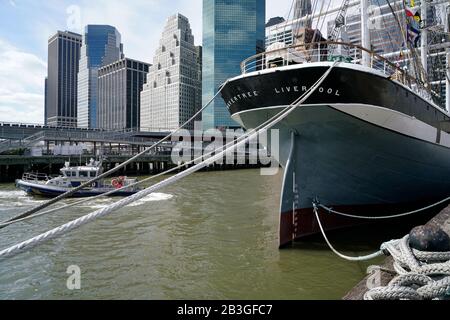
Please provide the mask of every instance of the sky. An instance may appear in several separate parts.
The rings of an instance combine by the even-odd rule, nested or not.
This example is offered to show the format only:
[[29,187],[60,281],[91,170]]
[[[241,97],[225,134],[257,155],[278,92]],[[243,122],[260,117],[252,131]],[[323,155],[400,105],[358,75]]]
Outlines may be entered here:
[[[125,55],[130,58],[151,62],[167,17],[178,12],[189,18],[194,33],[196,45],[200,45],[202,38],[202,0],[41,0],[0,0],[0,122],[43,123],[44,113],[44,82],[47,72],[47,39],[58,30],[66,30],[81,33],[86,24],[107,24],[115,26],[121,32]],[[287,16],[293,0],[266,0],[266,19],[276,16]]]

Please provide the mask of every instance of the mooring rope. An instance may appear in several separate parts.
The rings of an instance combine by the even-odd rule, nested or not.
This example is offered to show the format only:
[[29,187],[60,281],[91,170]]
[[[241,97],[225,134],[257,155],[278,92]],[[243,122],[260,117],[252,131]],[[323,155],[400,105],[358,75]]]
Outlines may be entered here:
[[363,298],[366,300],[434,300],[450,299],[450,252],[424,252],[410,248],[409,236],[405,236],[403,239],[383,245],[383,249],[388,252],[394,258],[394,268],[398,274],[387,286],[374,288],[368,291]]
[[101,217],[105,216],[174,183],[206,167],[223,158],[224,155],[236,149],[250,140],[254,139],[260,134],[265,132],[278,123],[282,121],[298,107],[302,105],[321,85],[328,77],[331,72],[338,63],[336,60],[318,81],[303,95],[292,104],[256,128],[247,133],[242,140],[230,147],[194,166],[184,171],[135,194],[106,207],[61,226],[53,229],[47,232],[11,247],[0,252],[0,259],[17,255],[26,251],[49,240],[65,234],[86,224]]
[[371,260],[379,257],[384,255],[384,252],[381,250],[369,255],[363,256],[353,257],[345,255],[336,250],[329,240],[323,227],[319,214],[318,207],[316,203],[313,203],[313,210],[315,214],[321,233],[330,249],[338,256],[343,259],[349,261],[354,262],[358,262]]
[[2,223],[1,224],[0,229],[1,229],[7,226],[9,222],[22,219],[32,215],[52,205],[57,203],[66,198],[102,179],[106,178],[112,174],[132,163],[142,156],[161,145],[163,143],[170,139],[173,135],[177,133],[198,117],[215,99],[222,91],[223,89],[230,80],[227,80],[210,101],[197,112],[188,120],[181,126],[171,133],[142,152],[134,156],[121,164],[89,181],[81,184],[81,185],[61,195],[42,204],[8,220]]
[[354,215],[341,212],[335,210],[331,208],[321,204],[317,204],[319,207],[325,210],[329,213],[331,213],[349,218],[368,220],[379,220],[394,219],[403,217],[411,215],[425,211],[433,208],[443,204],[450,201],[450,197],[448,197],[448,198],[428,206],[415,210],[404,213],[384,216],[372,216]]

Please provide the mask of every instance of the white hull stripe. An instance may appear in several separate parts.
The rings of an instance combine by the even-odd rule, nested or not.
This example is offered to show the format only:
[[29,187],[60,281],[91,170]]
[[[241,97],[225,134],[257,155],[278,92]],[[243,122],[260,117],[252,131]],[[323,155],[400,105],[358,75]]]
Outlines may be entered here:
[[[438,129],[415,118],[399,112],[397,111],[378,106],[358,104],[325,104],[325,105],[362,120],[380,127],[388,129],[395,132],[431,143],[450,148],[450,134]],[[243,124],[241,117],[245,113],[265,110],[280,109],[286,108],[288,106],[270,106],[272,107],[267,107],[249,110],[240,112],[233,115],[233,119]],[[325,106],[322,104],[318,105],[303,105],[303,107]]]

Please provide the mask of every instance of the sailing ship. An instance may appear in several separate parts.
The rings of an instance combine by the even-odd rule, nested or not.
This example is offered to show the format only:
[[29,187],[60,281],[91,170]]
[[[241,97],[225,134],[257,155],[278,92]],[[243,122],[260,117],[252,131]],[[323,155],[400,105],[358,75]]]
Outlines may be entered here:
[[[16,187],[31,195],[53,198],[59,196],[68,192],[84,183],[96,178],[102,174],[103,170],[101,161],[92,160],[84,166],[71,167],[68,162],[61,170],[61,175],[53,178],[45,174],[35,173],[25,173],[22,178],[16,181]],[[97,196],[103,194],[114,197],[119,196],[124,197],[132,195],[140,191],[140,188],[136,186],[137,180],[126,177],[119,177],[111,180],[110,184],[105,183],[103,178],[93,184],[74,193],[71,198],[81,198]]]
[[[388,2],[407,47],[395,57],[373,52],[370,40],[368,0],[361,0],[361,45],[343,41],[344,37],[323,39],[319,30],[306,28],[300,31],[302,42],[287,46],[282,43],[275,44],[265,52],[247,59],[241,64],[242,74],[227,81],[223,86],[221,94],[234,120],[246,128],[256,128],[288,107],[308,90],[332,67],[331,73],[309,98],[273,128],[280,132],[279,161],[284,170],[284,175],[280,211],[280,246],[288,245],[294,241],[320,232],[314,211],[314,202],[347,214],[376,217],[423,207],[450,197],[450,117],[448,64],[445,73],[447,93],[446,104],[427,79],[427,39],[423,34],[421,62],[417,53],[419,31],[425,33],[425,28],[416,26],[418,7],[411,1],[402,4],[402,10],[396,12]],[[359,225],[363,220],[330,213],[322,209],[319,215],[326,231]],[[335,29],[343,29],[342,19],[350,4],[345,0],[338,12]],[[445,35],[448,42],[448,21],[444,21]],[[420,7],[426,11],[426,1]],[[447,64],[450,56],[447,45]],[[303,19],[313,19],[311,14]]]

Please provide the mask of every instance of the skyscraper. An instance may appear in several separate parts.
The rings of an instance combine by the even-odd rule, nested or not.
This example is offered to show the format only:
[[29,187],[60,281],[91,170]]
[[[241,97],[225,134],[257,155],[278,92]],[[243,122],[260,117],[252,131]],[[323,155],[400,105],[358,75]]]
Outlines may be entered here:
[[301,18],[307,15],[311,15],[312,13],[312,7],[311,0],[297,0],[295,1],[294,12],[294,20]]
[[191,30],[189,20],[181,14],[177,14],[168,18],[160,43],[153,60],[153,64],[147,77],[147,81],[141,95],[141,130],[146,131],[162,130],[167,131],[174,131],[191,118],[201,105],[201,66],[199,62],[200,48],[194,45],[194,37]]
[[98,75],[98,68],[112,63],[123,58],[123,46],[121,43],[121,36],[117,29],[111,26],[103,25],[88,25],[83,36],[83,44],[81,49],[81,53],[78,80],[78,127],[85,128],[97,128],[97,122],[98,88],[97,89]]
[[98,128],[110,130],[131,129],[136,129],[140,127],[140,96],[143,86],[146,81],[146,76],[151,65],[146,63],[126,58],[115,62],[99,69],[98,74],[99,78],[98,83],[98,107],[97,112]]
[[47,125],[48,121],[47,122],[48,104],[48,77],[46,77],[44,83],[44,97],[45,95],[44,102],[44,125]]
[[77,78],[79,67],[80,50],[82,42],[82,36],[71,32],[65,32],[59,31],[48,40],[48,75],[45,84],[46,88],[45,111],[45,123],[50,126],[67,127],[76,127],[77,123]]
[[[265,33],[265,0],[203,0],[203,100],[203,106],[216,94],[220,85],[229,78],[240,74],[240,63],[248,57],[264,51]],[[224,102],[218,97],[203,113],[203,125],[205,129],[214,128],[238,127],[237,123],[232,120]]]

